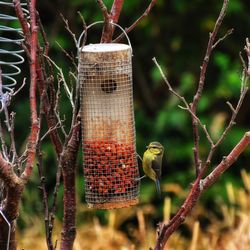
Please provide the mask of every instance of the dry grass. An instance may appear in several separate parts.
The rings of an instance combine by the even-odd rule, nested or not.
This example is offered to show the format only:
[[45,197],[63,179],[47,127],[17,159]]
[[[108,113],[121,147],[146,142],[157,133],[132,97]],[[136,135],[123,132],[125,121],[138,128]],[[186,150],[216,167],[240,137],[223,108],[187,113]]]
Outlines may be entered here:
[[[206,208],[198,205],[187,220],[184,226],[189,230],[191,237],[185,236],[181,231],[175,232],[169,241],[166,250],[250,250],[250,176],[243,169],[242,174],[242,178],[244,185],[242,188],[236,190],[230,182],[226,186],[229,205],[222,204],[218,207],[222,215],[220,219]],[[97,217],[94,217],[91,223],[83,224],[77,228],[77,237],[74,246],[74,250],[142,250],[147,249],[154,244],[156,236],[155,230],[152,225],[151,219],[155,213],[155,208],[150,205],[145,205],[138,208],[135,207],[110,211],[107,225],[101,225]],[[34,221],[34,226],[25,230],[22,234],[19,234],[19,249],[31,250],[46,250],[43,225],[41,221]],[[164,202],[163,217],[165,222],[169,221],[170,213],[176,209],[171,206],[171,200],[167,197]],[[209,223],[204,228],[198,218],[206,218]],[[132,220],[128,226],[126,232],[121,230],[121,226],[126,222]],[[55,235],[55,240],[60,238],[60,232],[56,230]],[[175,189],[174,185],[170,184],[165,187],[165,189]],[[179,191],[180,187],[176,186],[179,194],[183,195],[184,190]],[[60,229],[59,223],[56,228]]]

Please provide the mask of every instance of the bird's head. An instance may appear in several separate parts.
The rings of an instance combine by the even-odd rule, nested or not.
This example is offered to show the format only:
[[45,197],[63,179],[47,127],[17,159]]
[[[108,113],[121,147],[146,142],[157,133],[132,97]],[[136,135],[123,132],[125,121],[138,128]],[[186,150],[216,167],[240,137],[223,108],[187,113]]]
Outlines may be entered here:
[[152,153],[152,154],[157,155],[162,155],[164,151],[164,147],[160,144],[162,143],[156,142],[152,142],[145,148],[148,148],[146,149]]

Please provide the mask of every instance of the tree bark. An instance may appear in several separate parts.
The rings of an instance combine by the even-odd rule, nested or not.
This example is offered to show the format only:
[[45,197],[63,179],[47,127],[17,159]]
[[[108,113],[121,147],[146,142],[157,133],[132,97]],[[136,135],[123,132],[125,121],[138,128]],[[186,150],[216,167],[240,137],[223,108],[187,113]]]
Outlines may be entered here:
[[77,153],[79,148],[80,142],[80,122],[73,128],[72,135],[65,150],[63,150],[60,163],[62,167],[63,178],[64,186],[64,193],[63,206],[64,210],[63,219],[63,225],[61,235],[61,241],[60,250],[69,250],[73,249],[73,246],[76,235],[76,227],[75,223],[76,217],[76,192],[75,187],[76,169]]

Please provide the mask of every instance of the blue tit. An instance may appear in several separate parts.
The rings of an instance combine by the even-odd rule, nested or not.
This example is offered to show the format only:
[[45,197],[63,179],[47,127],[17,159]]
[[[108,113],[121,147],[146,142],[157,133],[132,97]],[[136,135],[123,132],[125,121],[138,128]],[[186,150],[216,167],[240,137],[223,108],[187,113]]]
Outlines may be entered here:
[[158,142],[152,142],[147,146],[147,150],[144,153],[142,161],[142,165],[145,175],[147,176],[155,182],[158,195],[160,196],[161,193],[160,182],[162,170],[162,160],[164,151],[164,147]]

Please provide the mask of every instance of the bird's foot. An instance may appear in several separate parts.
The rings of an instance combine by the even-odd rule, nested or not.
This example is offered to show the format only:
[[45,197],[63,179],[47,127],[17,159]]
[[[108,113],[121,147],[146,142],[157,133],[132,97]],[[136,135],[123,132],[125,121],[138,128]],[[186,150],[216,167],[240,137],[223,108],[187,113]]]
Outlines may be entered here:
[[144,176],[137,178],[133,179],[136,181],[139,181],[147,176],[145,174]]
[[136,155],[141,161],[142,163],[142,158],[141,157],[137,152],[137,155]]

